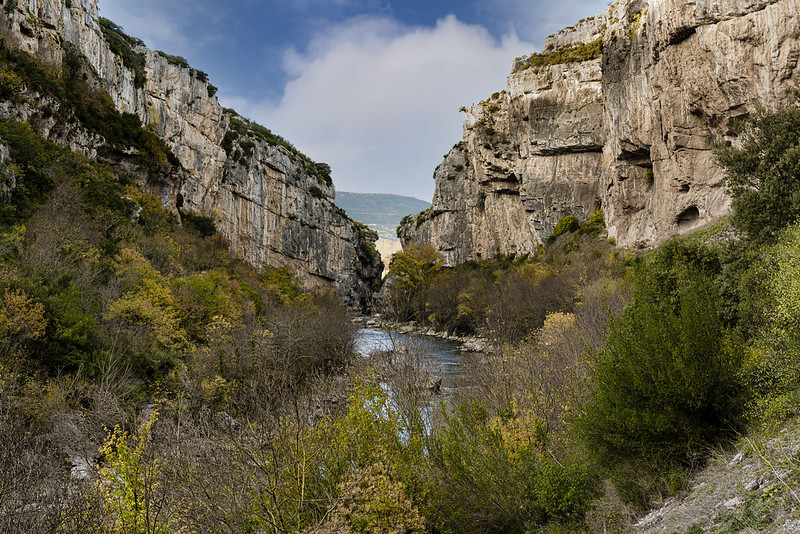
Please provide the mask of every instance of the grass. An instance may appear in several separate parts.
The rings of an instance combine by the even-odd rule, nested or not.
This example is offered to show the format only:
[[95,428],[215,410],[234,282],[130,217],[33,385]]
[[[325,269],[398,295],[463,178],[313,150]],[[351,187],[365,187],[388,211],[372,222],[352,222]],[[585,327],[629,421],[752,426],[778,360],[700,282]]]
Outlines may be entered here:
[[560,48],[552,52],[543,54],[534,53],[526,59],[515,66],[514,73],[537,67],[586,61],[598,58],[602,55],[603,40],[602,36],[589,43],[581,43]]

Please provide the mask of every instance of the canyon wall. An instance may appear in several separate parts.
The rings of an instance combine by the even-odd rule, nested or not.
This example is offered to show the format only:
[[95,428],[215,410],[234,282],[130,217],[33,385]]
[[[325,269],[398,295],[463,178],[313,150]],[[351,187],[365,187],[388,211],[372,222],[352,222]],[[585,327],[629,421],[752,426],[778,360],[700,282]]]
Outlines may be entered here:
[[505,90],[466,110],[463,141],[455,146],[434,174],[436,185],[432,209],[406,219],[399,231],[404,242],[433,242],[442,252],[448,265],[505,253],[530,253],[550,235],[558,220],[569,214],[583,220],[597,208],[603,208],[608,235],[623,247],[651,247],[673,235],[686,233],[726,216],[731,204],[713,154],[713,143],[734,142],[733,123],[758,108],[779,109],[793,102],[791,90],[800,80],[800,2],[796,0],[621,0],[610,5],[606,13],[590,18],[547,38],[541,53],[516,60]]
[[[206,74],[191,68],[181,59],[145,48],[141,42],[133,42],[133,51],[145,60],[139,73],[112,48],[104,33],[96,0],[4,0],[0,20],[0,31],[6,47],[32,53],[40,63],[56,71],[65,60],[68,42],[84,55],[91,70],[87,78],[108,93],[119,111],[137,115],[145,126],[163,139],[178,159],[181,167],[155,181],[129,165],[130,174],[172,211],[186,210],[214,217],[233,252],[255,266],[289,267],[306,286],[334,288],[350,305],[364,306],[381,272],[380,258],[373,246],[378,235],[352,221],[332,203],[336,192],[326,171],[272,132],[220,107]],[[84,132],[48,130],[54,121],[38,120],[35,125],[46,136],[92,157],[103,140]],[[0,105],[0,115],[25,120],[42,113],[43,107],[57,104],[35,96],[22,105],[5,102]]]

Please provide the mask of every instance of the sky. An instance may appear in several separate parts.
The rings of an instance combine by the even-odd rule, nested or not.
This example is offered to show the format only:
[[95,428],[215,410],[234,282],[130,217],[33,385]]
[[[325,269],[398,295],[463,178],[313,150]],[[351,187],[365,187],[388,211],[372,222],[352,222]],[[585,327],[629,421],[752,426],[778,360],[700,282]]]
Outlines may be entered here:
[[545,36],[584,18],[606,11],[606,0],[120,0],[99,0],[100,14],[123,27],[127,33],[143,40],[149,48],[185,57],[193,67],[205,71],[218,89],[219,102],[281,135],[314,160],[331,164],[336,190],[407,195],[430,201],[434,191],[433,171],[452,146],[461,140],[463,115],[458,111],[504,88],[513,58],[540,50]]

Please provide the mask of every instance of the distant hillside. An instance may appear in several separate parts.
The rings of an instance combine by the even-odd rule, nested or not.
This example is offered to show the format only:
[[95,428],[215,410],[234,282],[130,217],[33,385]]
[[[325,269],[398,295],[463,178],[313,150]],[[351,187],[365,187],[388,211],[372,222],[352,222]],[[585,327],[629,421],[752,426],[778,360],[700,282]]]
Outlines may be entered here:
[[347,212],[348,216],[365,224],[378,231],[381,238],[388,239],[396,239],[396,228],[404,216],[421,212],[430,207],[430,203],[416,198],[390,194],[341,192],[337,190],[335,203]]

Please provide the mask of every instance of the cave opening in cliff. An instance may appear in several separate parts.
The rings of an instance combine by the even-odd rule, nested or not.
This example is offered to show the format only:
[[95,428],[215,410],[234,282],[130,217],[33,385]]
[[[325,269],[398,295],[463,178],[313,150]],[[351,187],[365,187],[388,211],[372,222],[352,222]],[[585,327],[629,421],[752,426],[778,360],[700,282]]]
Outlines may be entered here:
[[679,228],[683,228],[691,226],[700,218],[700,215],[698,207],[693,205],[687,208],[680,213],[676,218],[676,222]]

